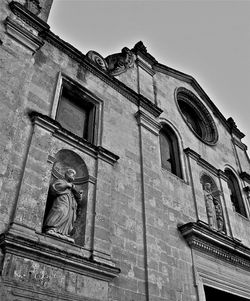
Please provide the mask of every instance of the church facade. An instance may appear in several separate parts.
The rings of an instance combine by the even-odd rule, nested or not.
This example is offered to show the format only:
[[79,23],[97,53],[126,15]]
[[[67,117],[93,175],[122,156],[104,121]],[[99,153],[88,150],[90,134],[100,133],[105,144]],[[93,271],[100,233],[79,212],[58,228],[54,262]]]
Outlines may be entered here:
[[161,64],[147,50],[143,43],[139,42],[131,48],[125,47],[119,52],[105,58],[93,49],[84,54],[51,32],[47,20],[53,0],[2,0],[0,6],[1,109],[0,172],[0,300],[11,300],[140,301],[210,301],[215,299],[241,301],[250,300],[250,167],[246,144],[241,141],[244,136],[232,118],[226,119],[195,79],[191,76]]

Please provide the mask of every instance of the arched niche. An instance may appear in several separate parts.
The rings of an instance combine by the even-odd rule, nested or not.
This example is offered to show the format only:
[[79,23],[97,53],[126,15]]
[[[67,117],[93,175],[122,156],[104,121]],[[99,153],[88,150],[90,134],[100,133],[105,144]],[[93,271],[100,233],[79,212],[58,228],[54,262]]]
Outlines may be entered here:
[[208,221],[208,226],[213,230],[221,232],[225,232],[225,222],[224,217],[223,210],[220,198],[220,191],[219,191],[215,182],[212,177],[208,175],[205,173],[203,173],[200,178],[200,183],[201,181],[203,191],[206,210]]
[[219,191],[218,190],[217,186],[213,178],[205,173],[203,173],[200,178],[200,181],[202,185],[203,190],[204,188],[204,184],[206,183],[210,183],[211,185],[211,190],[215,192],[215,191]]
[[[81,192],[81,199],[77,206],[76,215],[76,219],[74,223],[73,228],[69,235],[76,244],[83,246],[85,239],[86,217],[87,207],[88,191],[89,175],[87,167],[83,159],[79,155],[72,151],[67,149],[62,149],[57,152],[53,159],[54,163],[53,164],[50,181],[50,188],[54,182],[60,179],[64,179],[65,172],[69,169],[74,169],[76,173],[73,183],[77,190],[77,191]],[[53,205],[55,198],[50,192],[51,188],[49,190],[46,205],[43,223],[43,227],[42,231],[45,232],[45,226],[44,224]]]

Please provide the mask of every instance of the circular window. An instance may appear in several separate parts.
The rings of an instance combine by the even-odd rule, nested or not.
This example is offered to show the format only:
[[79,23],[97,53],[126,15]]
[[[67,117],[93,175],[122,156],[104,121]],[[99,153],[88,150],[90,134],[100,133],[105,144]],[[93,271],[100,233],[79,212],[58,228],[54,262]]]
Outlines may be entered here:
[[195,135],[204,142],[211,145],[216,143],[218,139],[218,135],[216,126],[214,121],[212,117],[207,109],[201,102],[195,94],[188,90],[184,88],[178,88],[177,91],[176,96],[178,107],[180,111],[183,118],[188,126]]

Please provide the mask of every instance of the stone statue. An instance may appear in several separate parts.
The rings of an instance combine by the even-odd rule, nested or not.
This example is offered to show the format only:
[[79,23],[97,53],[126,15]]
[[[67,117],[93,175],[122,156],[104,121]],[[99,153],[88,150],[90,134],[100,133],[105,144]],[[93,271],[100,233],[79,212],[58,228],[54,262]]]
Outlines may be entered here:
[[133,66],[134,62],[134,57],[132,52],[126,47],[124,47],[121,52],[122,53],[117,53],[110,55],[105,58],[105,60],[107,63],[110,74],[114,76],[117,75],[118,75],[124,72],[128,69]]
[[45,233],[56,236],[60,238],[66,239],[72,242],[75,240],[69,236],[73,228],[74,223],[76,219],[76,213],[78,204],[82,198],[81,192],[78,191],[73,183],[76,173],[74,169],[67,169],[65,173],[65,178],[56,180],[50,185],[49,196],[53,201],[51,209],[49,211],[44,223],[44,227]]
[[222,207],[219,200],[215,198],[214,199],[214,203],[216,215],[216,218],[218,231],[224,231],[224,220],[223,216]]
[[108,73],[112,76],[117,76],[125,72],[130,68],[134,66],[135,61],[133,52],[128,48],[124,47],[120,53],[111,54],[104,59],[100,54],[96,52],[91,50],[86,54],[87,58],[93,62],[101,69]]
[[208,219],[208,223],[210,228],[216,230],[220,231],[220,232],[224,230],[224,221],[222,209],[221,205],[219,200],[215,198],[214,197],[211,190],[211,184],[209,183],[205,183],[204,186],[204,194],[205,198],[206,208]]

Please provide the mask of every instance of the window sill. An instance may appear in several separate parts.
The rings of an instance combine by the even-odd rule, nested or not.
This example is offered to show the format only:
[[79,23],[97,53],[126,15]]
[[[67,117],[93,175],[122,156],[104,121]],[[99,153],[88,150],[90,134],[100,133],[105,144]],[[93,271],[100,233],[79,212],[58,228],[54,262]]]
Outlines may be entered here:
[[71,145],[84,152],[97,159],[98,158],[112,165],[113,165],[119,160],[119,156],[106,149],[101,146],[97,146],[82,138],[78,136],[63,128],[58,122],[51,118],[45,115],[41,114],[37,112],[33,112],[29,115],[34,125],[41,127],[50,132],[51,132],[54,137],[61,140],[66,142],[67,144]]
[[167,170],[168,169],[161,168],[161,170],[162,174],[166,173],[166,174],[171,176],[184,184],[189,185],[183,178],[181,178],[178,176]]

